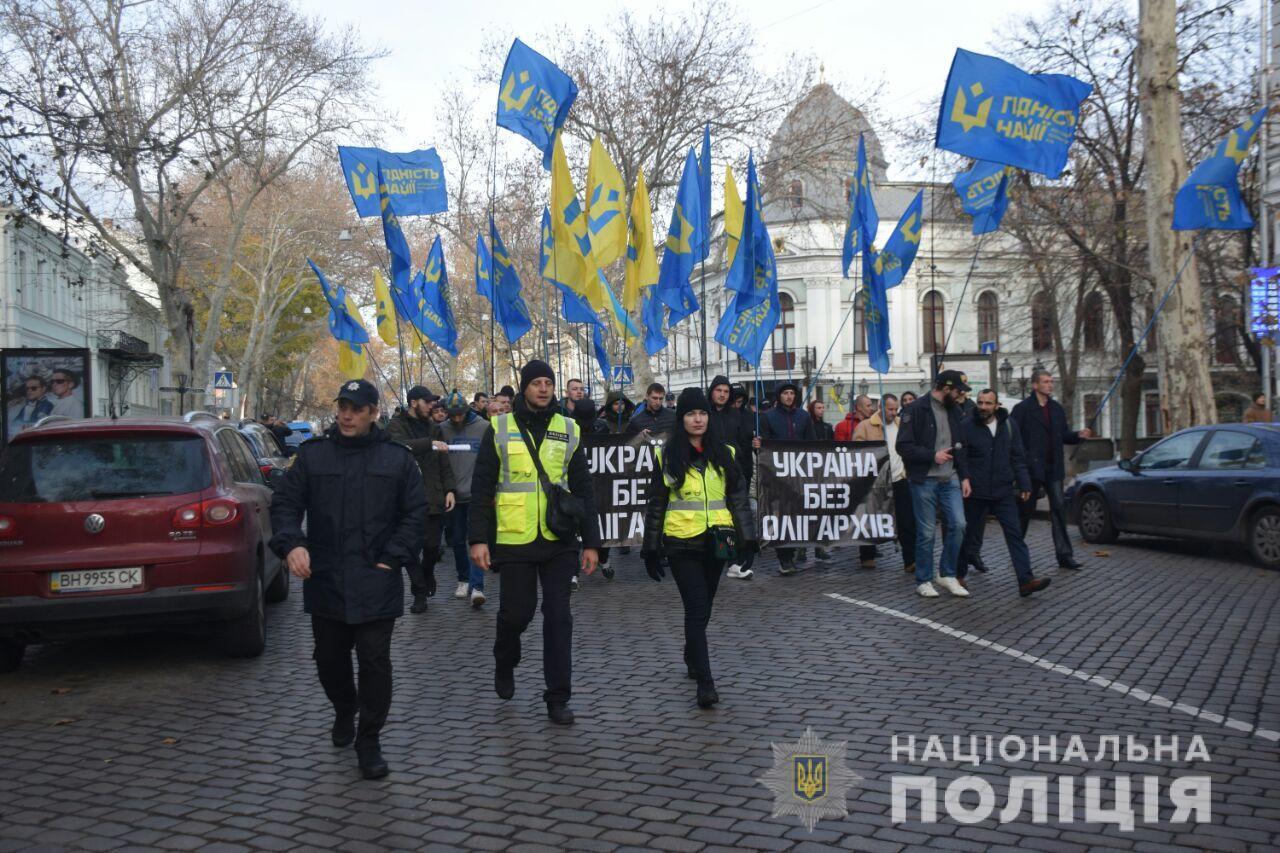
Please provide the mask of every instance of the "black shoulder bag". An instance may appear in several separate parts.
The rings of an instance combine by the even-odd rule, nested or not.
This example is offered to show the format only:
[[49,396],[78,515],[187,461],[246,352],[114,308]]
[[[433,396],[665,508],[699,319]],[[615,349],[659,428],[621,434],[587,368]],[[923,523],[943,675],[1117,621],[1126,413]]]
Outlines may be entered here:
[[512,417],[516,423],[526,447],[532,456],[543,490],[547,497],[546,523],[549,530],[561,540],[573,540],[578,539],[587,517],[587,508],[583,499],[573,494],[565,487],[551,482],[542,465],[538,451],[521,423],[513,413]]

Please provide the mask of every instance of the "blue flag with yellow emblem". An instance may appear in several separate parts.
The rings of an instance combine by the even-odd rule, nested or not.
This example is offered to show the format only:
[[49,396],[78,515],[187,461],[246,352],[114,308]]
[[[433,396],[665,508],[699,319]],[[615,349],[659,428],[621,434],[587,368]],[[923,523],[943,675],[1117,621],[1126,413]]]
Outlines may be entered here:
[[571,78],[552,62],[516,38],[509,51],[503,71],[497,105],[496,124],[531,141],[543,154],[543,167],[550,169],[554,139],[578,94],[578,88]]
[[878,271],[880,263],[877,251],[871,250],[863,252],[863,287],[855,297],[864,299],[864,318],[868,358],[871,368],[882,375],[889,372],[890,363],[889,354],[891,347],[888,320],[887,289],[884,278]]
[[1092,91],[1092,86],[1066,74],[1030,74],[1003,60],[957,48],[947,80],[938,117],[935,146],[971,157],[1019,167],[1056,179],[1064,170],[1079,119],[1080,105]]
[[884,248],[877,256],[877,270],[886,288],[893,287],[901,283],[909,270],[919,249],[923,220],[923,190],[921,190],[907,207],[894,230],[887,241]]
[[737,296],[730,310],[723,316],[715,334],[715,339],[729,349],[739,354],[753,367],[758,365],[761,354],[778,322],[780,315],[780,300],[775,287],[765,299],[754,306],[743,308],[737,305]]
[[1216,230],[1246,230],[1253,227],[1254,221],[1243,199],[1238,181],[1238,171],[1266,116],[1267,108],[1263,108],[1248,118],[1238,127],[1231,131],[1215,150],[1213,155],[1201,163],[1193,170],[1175,197],[1172,229],[1177,230],[1211,229]]
[[513,344],[532,328],[532,322],[522,294],[522,283],[498,232],[495,221],[490,216],[490,230],[492,261],[492,301],[496,320],[508,341]]
[[999,230],[1003,217],[1008,205],[1008,178],[1012,177],[1013,168],[1000,163],[979,160],[971,169],[956,176],[953,185],[964,211],[973,217],[972,234],[977,235]]
[[477,234],[475,250],[476,261],[475,272],[476,290],[477,294],[491,300],[493,299],[492,278],[492,259],[488,248],[483,239],[482,235]]
[[352,303],[343,286],[333,286],[323,273],[311,260],[307,258],[307,262],[317,278],[330,309],[328,320],[329,329],[335,339],[353,344],[367,344],[370,339],[358,317],[352,315]]
[[387,152],[379,148],[368,147],[338,146],[341,168],[358,215],[362,217],[378,216],[381,212],[378,173],[380,166],[390,196],[394,197],[397,212],[401,215],[428,215],[446,211],[448,207],[443,164],[435,148],[402,153]]
[[[776,289],[776,265],[771,241],[763,222],[762,206],[753,155],[749,154],[747,172],[747,190],[741,234],[737,249],[726,275],[724,287],[735,294],[734,302],[735,312],[744,311],[765,301],[772,289]],[[769,277],[772,269],[773,279]]]
[[593,347],[598,364],[605,382],[609,382],[611,377],[611,369],[609,356],[603,340],[602,328],[599,324],[593,327],[592,333]]
[[687,154],[683,175],[678,189],[655,290],[662,301],[669,309],[668,322],[671,327],[698,310],[699,305],[689,281],[694,267],[698,261],[698,252],[703,238],[702,229],[701,195],[697,160],[692,147]]
[[[848,198],[850,209],[842,246],[842,261],[843,277],[848,278],[853,259],[860,251],[865,251],[874,239],[878,229],[879,219],[872,195],[864,138],[860,133],[855,169],[851,180]],[[870,235],[869,241],[863,239],[864,234]]]
[[448,278],[444,260],[441,238],[437,235],[430,250],[421,279],[422,283],[419,301],[419,331],[443,349],[456,357],[458,353],[456,323],[445,293],[448,286]]
[[667,346],[668,340],[663,332],[664,315],[666,311],[666,306],[656,294],[656,288],[650,288],[644,290],[642,298],[641,316],[645,329],[644,343],[647,355],[652,356]]
[[385,244],[391,256],[391,288],[393,295],[398,291],[402,294],[410,291],[410,271],[412,264],[410,249],[400,224],[397,206],[389,194],[383,171],[379,165],[377,176],[379,197]]

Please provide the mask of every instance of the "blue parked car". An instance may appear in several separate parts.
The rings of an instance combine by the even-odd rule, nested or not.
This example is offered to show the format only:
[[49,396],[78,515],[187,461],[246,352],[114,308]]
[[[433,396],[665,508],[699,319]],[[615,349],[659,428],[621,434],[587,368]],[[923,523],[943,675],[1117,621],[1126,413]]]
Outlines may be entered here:
[[315,436],[315,432],[313,424],[307,421],[295,421],[291,422],[287,422],[287,426],[294,432],[285,439],[285,443],[292,452],[296,452],[296,448],[303,442]]
[[1189,428],[1171,435],[1141,453],[1114,466],[1093,470],[1079,476],[1068,492],[1068,500],[1082,538],[1089,543],[1109,544],[1126,532],[1247,545],[1254,560],[1267,568],[1280,568],[1280,426],[1265,424],[1235,424]]

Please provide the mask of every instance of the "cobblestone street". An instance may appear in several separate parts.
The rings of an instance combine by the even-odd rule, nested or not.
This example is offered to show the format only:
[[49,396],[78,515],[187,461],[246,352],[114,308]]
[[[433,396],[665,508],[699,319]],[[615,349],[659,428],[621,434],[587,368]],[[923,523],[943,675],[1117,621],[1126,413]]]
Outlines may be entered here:
[[[0,678],[0,849],[482,849],[800,849],[811,846],[887,851],[922,846],[952,849],[1274,849],[1280,842],[1280,574],[1263,571],[1221,548],[1128,538],[1100,553],[1077,542],[1083,571],[1054,568],[1047,522],[1035,521],[1030,536],[1039,574],[1054,580],[1047,592],[1020,599],[999,535],[991,528],[984,551],[991,573],[970,575],[971,599],[919,599],[891,545],[873,572],[854,568],[856,550],[845,550],[793,577],[779,577],[771,551],[751,582],[723,580],[711,624],[712,661],[722,702],[713,711],[699,711],[681,662],[681,610],[674,582],[652,583],[635,554],[614,559],[618,579],[585,578],[575,600],[574,727],[550,725],[542,704],[540,618],[529,628],[514,701],[502,703],[492,692],[492,648],[497,585],[479,614],[452,597],[452,562],[436,567],[441,591],[425,616],[405,616],[393,637],[396,696],[383,742],[393,773],[381,782],[360,781],[352,752],[329,745],[330,712],[310,661],[311,640],[299,589],[269,613],[268,653],[256,660],[226,660],[211,639],[159,634],[33,648],[20,671]],[[772,818],[773,794],[757,779],[774,765],[771,742],[796,741],[808,727],[825,740],[848,741],[847,766],[862,778],[848,791],[848,817],[822,819],[811,833],[792,816]],[[1029,802],[1008,822],[998,820],[1013,774],[1078,777],[1133,774],[1134,830],[1084,820],[1080,784],[1074,821],[1033,822]],[[1089,749],[1089,762],[990,761],[975,767],[952,760],[952,737],[1056,737],[1061,748],[1076,734]],[[1173,822],[1166,798],[1157,822],[1143,821],[1140,776],[1172,777],[1189,773],[1212,776],[1212,823]],[[1202,737],[1211,761],[1094,759],[1103,735],[1140,740]],[[944,783],[970,772],[988,781],[997,793],[993,816],[969,826],[948,817],[941,804]],[[927,824],[913,795],[905,823],[891,820],[891,776],[936,776],[939,819]],[[948,761],[907,763],[890,752],[893,737],[944,737]]]

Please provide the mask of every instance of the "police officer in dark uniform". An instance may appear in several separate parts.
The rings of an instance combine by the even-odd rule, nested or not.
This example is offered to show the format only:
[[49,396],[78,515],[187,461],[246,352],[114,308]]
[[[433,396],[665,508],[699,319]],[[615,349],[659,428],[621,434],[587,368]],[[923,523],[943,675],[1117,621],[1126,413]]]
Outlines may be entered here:
[[[531,622],[537,605],[538,585],[542,586],[544,697],[551,722],[567,725],[575,721],[568,704],[571,693],[572,623],[570,604],[571,584],[579,565],[589,576],[597,568],[600,542],[591,479],[577,423],[560,412],[554,396],[554,374],[548,363],[535,359],[521,368],[520,393],[514,397],[512,412],[496,416],[482,440],[472,479],[472,499],[468,523],[471,560],[483,569],[500,573],[500,598],[494,649],[496,694],[505,701],[514,695],[514,670],[521,657],[521,635]],[[581,555],[577,539],[560,537],[549,528],[547,517],[548,497],[538,466],[554,489],[564,485],[586,505],[581,527]]]
[[[302,443],[295,461],[274,493],[270,510],[274,532],[270,548],[285,560],[290,573],[303,580],[304,610],[312,616],[315,660],[320,681],[336,712],[331,734],[334,746],[355,745],[360,770],[366,779],[384,778],[389,771],[380,749],[379,734],[389,711],[392,689],[390,642],[395,619],[403,614],[402,568],[412,564],[425,532],[427,497],[419,468],[407,447],[390,440],[385,431],[377,426],[379,394],[367,380],[344,382],[338,394],[335,422],[324,435]],[[352,648],[359,663],[358,688],[353,679]]]

